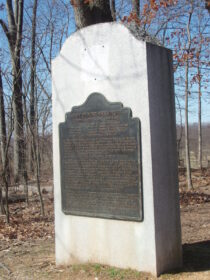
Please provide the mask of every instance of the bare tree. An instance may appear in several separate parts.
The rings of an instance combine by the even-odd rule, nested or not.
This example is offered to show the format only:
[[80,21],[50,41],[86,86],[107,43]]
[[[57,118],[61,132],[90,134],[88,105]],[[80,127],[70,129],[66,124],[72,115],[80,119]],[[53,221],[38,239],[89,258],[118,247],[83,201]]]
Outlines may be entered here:
[[12,64],[13,82],[13,103],[14,125],[14,175],[17,181],[19,180],[20,174],[26,179],[26,174],[22,171],[25,171],[25,164],[24,147],[25,149],[24,140],[24,132],[23,115],[22,92],[22,82],[21,59],[22,33],[23,23],[23,10],[24,0],[14,0],[14,10],[13,7],[12,0],[7,0],[6,3],[8,21],[8,25],[0,18],[0,23],[6,36],[8,40],[10,51]]
[[[35,174],[37,189],[39,196],[40,201],[41,215],[43,216],[45,215],[43,198],[42,195],[41,191],[40,178],[40,156],[39,143],[38,130],[38,126],[36,122],[35,126],[35,130],[31,125],[30,121],[27,116],[27,113],[26,116],[26,122],[30,131],[31,137],[31,146],[33,154],[33,162]],[[37,107],[35,103],[35,123],[37,119]],[[26,101],[26,97],[24,94],[24,100],[25,112],[26,110],[26,104],[25,99]]]
[[192,17],[193,9],[192,2],[191,4],[191,8],[189,12],[189,16],[186,28],[187,30],[187,45],[186,49],[187,55],[186,53],[185,72],[185,149],[186,159],[187,179],[187,183],[188,189],[192,189],[193,188],[191,176],[190,154],[189,147],[189,136],[188,109],[188,105],[189,85],[189,55],[191,46],[191,42],[190,25]]
[[202,168],[202,120],[201,115],[202,117],[201,110],[201,76],[200,61],[201,45],[200,43],[197,59],[198,58],[197,72],[198,78],[198,166],[201,170]]
[[[202,136],[202,85],[205,80],[204,78],[206,75],[206,71],[202,71],[203,66],[204,67],[208,68],[208,61],[205,61],[204,58],[206,54],[206,50],[210,49],[209,48],[209,39],[205,37],[205,32],[209,25],[208,26],[209,19],[204,17],[202,10],[203,9],[199,9],[197,15],[198,13],[198,34],[196,43],[197,43],[196,53],[195,57],[197,65],[197,74],[195,75],[196,81],[198,85],[198,168],[202,169],[202,141],[203,143]],[[207,81],[208,83],[208,78]]]
[[[31,86],[30,95],[30,126],[32,131],[35,131],[36,124],[35,121],[35,87],[36,67],[36,47],[35,49],[36,43],[36,21],[37,7],[38,1],[36,0],[34,0],[33,8],[32,21],[32,27],[31,46],[31,73],[30,82]],[[29,156],[30,170],[33,171],[33,162],[34,158],[32,144],[33,146],[33,140],[30,139]]]
[[[0,69],[0,141],[2,170],[1,175],[2,182],[2,186],[0,186],[0,199],[1,207],[0,209],[2,214],[6,214],[6,220],[8,224],[9,222],[9,216],[8,197],[9,181],[10,181],[8,161],[8,149],[11,136],[11,132],[9,137],[7,139],[6,123],[5,112],[4,99],[3,86],[2,77],[1,66]],[[3,200],[2,190],[4,190],[5,197]],[[5,201],[5,206],[7,207],[4,207],[4,199]]]

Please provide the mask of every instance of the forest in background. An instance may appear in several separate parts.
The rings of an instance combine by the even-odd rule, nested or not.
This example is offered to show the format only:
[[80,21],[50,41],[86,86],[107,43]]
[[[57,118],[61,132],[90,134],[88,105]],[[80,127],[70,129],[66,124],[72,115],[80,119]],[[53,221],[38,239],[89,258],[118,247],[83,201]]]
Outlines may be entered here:
[[197,120],[197,127],[193,128],[195,141],[193,146],[197,157],[197,168],[203,168],[202,152],[204,131],[202,122],[208,120],[209,92],[209,29],[209,1],[182,0],[114,0],[107,1],[99,0],[48,0],[44,1],[38,0],[7,0],[0,2],[0,112],[0,141],[1,146],[0,169],[0,210],[9,223],[8,193],[10,188],[19,185],[24,185],[25,198],[28,205],[28,185],[31,180],[35,181],[39,195],[41,215],[45,214],[40,183],[41,178],[51,176],[52,162],[51,137],[52,133],[51,104],[51,61],[59,52],[65,39],[76,30],[95,23],[116,21],[124,23],[132,23],[141,34],[143,41],[148,35],[157,40],[162,45],[173,50],[175,91],[176,97],[177,121],[182,133],[177,132],[177,143],[181,143],[187,174],[187,185],[189,189],[193,188],[191,177],[190,144],[189,123],[192,117]]
[[[189,143],[191,169],[197,169],[199,168],[198,149],[198,125],[199,124],[195,123],[189,125]],[[210,124],[207,123],[202,125],[202,167],[205,168],[210,168]],[[185,145],[184,141],[185,137],[184,132],[184,127],[177,125],[177,143],[179,163],[179,167],[185,167]]]

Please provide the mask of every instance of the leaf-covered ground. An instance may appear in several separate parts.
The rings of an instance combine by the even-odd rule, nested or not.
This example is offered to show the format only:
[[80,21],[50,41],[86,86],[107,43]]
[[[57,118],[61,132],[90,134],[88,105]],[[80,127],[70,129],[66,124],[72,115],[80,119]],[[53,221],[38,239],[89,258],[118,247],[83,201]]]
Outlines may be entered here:
[[11,211],[10,220],[10,224],[8,225],[3,222],[3,217],[1,217],[0,230],[0,240],[10,241],[11,240],[23,241],[39,239],[52,239],[54,235],[53,199],[52,196],[44,195],[45,212],[46,216],[41,218],[40,213],[40,209],[38,197],[36,195],[30,202],[28,208],[24,202],[10,204],[10,213]]
[[[30,204],[28,208],[24,202],[10,203],[11,219],[11,223],[6,225],[2,216],[0,216],[0,279],[41,279],[77,279],[81,280],[90,279],[96,280],[105,279],[156,279],[149,274],[141,273],[131,270],[121,270],[116,268],[95,264],[91,264],[63,267],[56,267],[54,257],[54,228],[53,205],[53,193],[49,191],[44,193],[46,217],[40,217],[40,212],[38,196],[34,194],[30,199]],[[183,250],[183,261],[184,265],[182,270],[167,274],[161,275],[160,279],[210,279],[210,171],[203,170],[202,172],[196,171],[193,172],[193,181],[195,189],[190,191],[186,191],[184,171],[180,171],[180,201],[182,230]]]

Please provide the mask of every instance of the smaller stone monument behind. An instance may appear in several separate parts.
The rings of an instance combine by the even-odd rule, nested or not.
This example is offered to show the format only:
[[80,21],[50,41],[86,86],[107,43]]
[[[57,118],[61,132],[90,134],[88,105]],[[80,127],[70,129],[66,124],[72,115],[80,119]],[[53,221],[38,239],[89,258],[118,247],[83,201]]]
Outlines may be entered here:
[[177,165],[175,113],[173,79],[172,54],[170,50],[138,40],[124,25],[115,23],[105,23],[91,26],[76,32],[65,42],[59,55],[52,63],[53,105],[53,151],[54,173],[55,223],[56,264],[68,264],[92,262],[150,272],[155,275],[179,267],[182,261]]

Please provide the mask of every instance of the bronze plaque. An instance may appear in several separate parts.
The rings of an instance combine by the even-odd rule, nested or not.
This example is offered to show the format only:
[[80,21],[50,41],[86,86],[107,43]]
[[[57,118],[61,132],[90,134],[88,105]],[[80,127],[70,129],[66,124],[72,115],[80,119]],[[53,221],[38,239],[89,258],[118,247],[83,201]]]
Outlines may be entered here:
[[111,103],[106,100],[104,96],[98,93],[94,93],[89,96],[84,104],[77,107],[73,107],[71,112],[66,114],[66,122],[59,124],[60,142],[61,180],[62,204],[62,209],[65,214],[125,220],[142,221],[143,217],[142,204],[141,177],[140,130],[140,121],[136,118],[132,118],[132,114],[130,108],[123,108],[122,103]]

